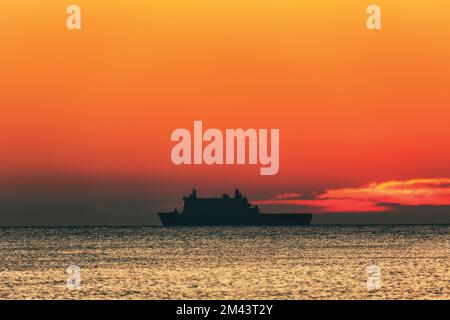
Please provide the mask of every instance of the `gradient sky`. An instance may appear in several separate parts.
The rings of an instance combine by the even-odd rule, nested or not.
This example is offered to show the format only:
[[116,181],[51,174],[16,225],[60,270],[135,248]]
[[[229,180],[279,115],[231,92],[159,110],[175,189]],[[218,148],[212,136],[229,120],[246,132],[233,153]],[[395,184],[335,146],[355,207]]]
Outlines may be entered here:
[[[222,193],[238,186],[253,199],[269,200],[285,193],[310,194],[320,191],[356,188],[393,181],[401,183],[415,179],[445,179],[450,176],[450,41],[450,2],[442,0],[415,1],[249,0],[54,1],[17,0],[2,4],[0,66],[0,189],[10,196],[46,193],[47,198],[92,198],[101,193],[102,199],[118,194],[147,201],[149,210],[180,203],[179,199],[195,184],[203,194]],[[170,160],[170,133],[177,128],[192,128],[193,120],[202,120],[205,128],[280,128],[280,172],[274,176],[260,176],[258,166],[174,166]],[[366,27],[366,7],[374,2],[382,8],[382,31],[369,31]],[[82,31],[66,30],[66,7],[77,3],[82,9]]]

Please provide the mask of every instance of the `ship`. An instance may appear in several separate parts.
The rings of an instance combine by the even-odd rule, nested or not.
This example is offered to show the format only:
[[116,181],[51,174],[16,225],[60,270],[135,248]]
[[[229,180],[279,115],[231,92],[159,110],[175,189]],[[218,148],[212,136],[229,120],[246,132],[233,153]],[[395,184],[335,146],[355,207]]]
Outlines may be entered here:
[[163,212],[157,213],[164,227],[165,226],[302,226],[311,224],[312,214],[298,213],[261,213],[257,205],[252,205],[247,198],[237,188],[232,198],[226,193],[221,197],[201,198],[197,196],[197,192],[195,188],[188,196],[183,197],[184,205],[182,210],[175,209],[170,212]]

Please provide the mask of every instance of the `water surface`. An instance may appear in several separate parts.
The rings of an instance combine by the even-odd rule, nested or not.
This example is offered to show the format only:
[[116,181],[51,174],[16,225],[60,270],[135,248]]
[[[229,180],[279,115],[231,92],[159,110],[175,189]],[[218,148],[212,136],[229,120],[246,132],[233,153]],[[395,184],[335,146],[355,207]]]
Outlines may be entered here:
[[[262,299],[450,299],[450,226],[310,226],[306,227],[227,227],[171,228],[156,227],[142,228],[0,228],[0,298],[7,299]],[[367,268],[372,264],[381,268],[381,289],[371,292],[367,290]],[[67,287],[67,268],[71,265],[79,266],[81,274],[81,288],[72,290]]]

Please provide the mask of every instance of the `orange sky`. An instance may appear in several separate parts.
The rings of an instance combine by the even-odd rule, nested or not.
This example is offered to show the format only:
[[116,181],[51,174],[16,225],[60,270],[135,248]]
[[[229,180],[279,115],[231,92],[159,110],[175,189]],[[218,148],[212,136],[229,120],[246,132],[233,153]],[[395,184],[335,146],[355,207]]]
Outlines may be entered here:
[[[42,175],[89,177],[96,179],[137,179],[153,187],[161,186],[161,193],[186,192],[194,184],[207,192],[226,191],[234,185],[260,196],[320,189],[353,187],[382,181],[450,177],[450,89],[450,22],[450,3],[443,1],[375,1],[382,9],[382,31],[368,31],[365,25],[365,10],[372,1],[219,0],[85,1],[18,0],[2,4],[0,66],[0,176],[9,176],[9,181]],[[280,128],[280,172],[275,176],[260,176],[258,166],[230,167],[175,167],[170,160],[170,135],[173,129],[184,127],[192,129],[193,120],[202,120],[205,128]],[[82,31],[68,31],[65,25],[66,7],[73,3],[80,5],[82,12]]]

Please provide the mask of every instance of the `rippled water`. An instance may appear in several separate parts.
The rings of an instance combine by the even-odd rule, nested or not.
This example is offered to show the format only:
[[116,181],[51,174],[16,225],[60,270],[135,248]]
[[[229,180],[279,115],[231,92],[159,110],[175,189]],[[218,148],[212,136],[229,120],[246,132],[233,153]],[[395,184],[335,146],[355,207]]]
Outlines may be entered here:
[[[450,299],[450,226],[312,226],[308,227],[171,228],[0,228],[0,298],[53,299],[57,298],[108,299],[289,299],[348,299],[401,298]],[[378,291],[367,292],[367,268],[370,264],[381,267],[381,287]],[[79,265],[81,273],[81,288],[68,290],[66,269],[71,265]]]

